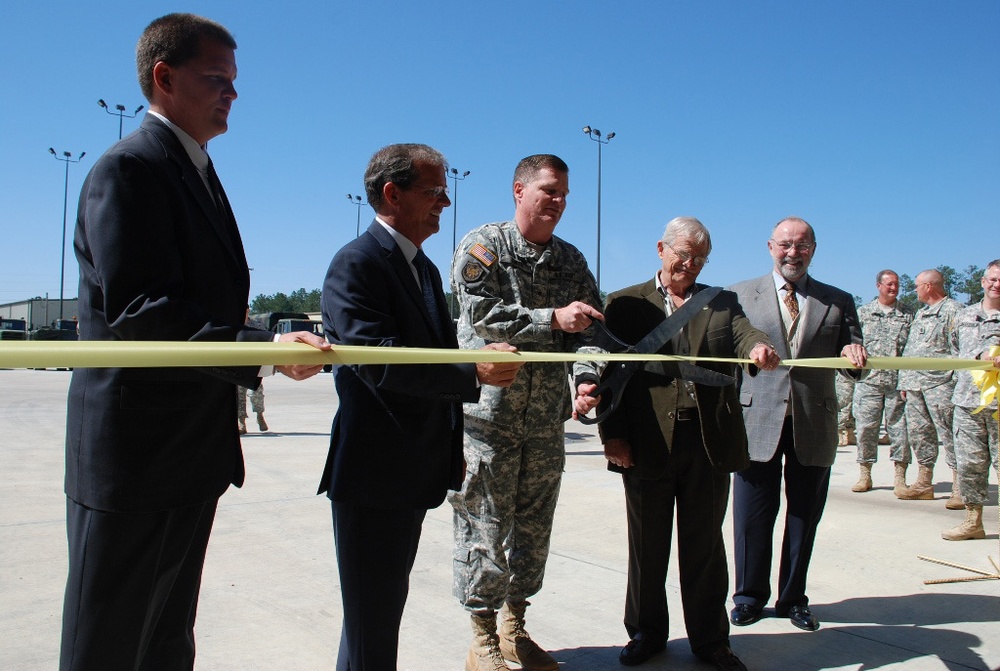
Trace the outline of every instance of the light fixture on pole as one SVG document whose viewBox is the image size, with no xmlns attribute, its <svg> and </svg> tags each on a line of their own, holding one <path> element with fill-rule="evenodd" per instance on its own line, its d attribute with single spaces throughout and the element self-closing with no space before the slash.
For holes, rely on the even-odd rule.
<svg viewBox="0 0 1000 671">
<path fill-rule="evenodd" d="M 601 131 L 586 125 L 582 130 L 592 140 L 598 143 L 598 170 L 597 193 L 597 244 L 596 267 L 596 280 L 599 291 L 601 284 L 600 274 L 601 242 L 601 187 L 602 165 L 602 147 L 617 135 L 613 132 L 608 133 L 602 140 Z"/>
<path fill-rule="evenodd" d="M 451 168 L 447 176 L 453 180 L 454 185 L 451 199 L 453 212 L 453 246 L 452 244 L 453 255 L 457 247 L 457 204 L 458 182 L 463 181 L 472 173 L 468 170 L 460 173 L 456 168 Z M 457 317 L 457 305 L 454 295 L 451 302 L 451 315 L 453 319 Z"/>
<path fill-rule="evenodd" d="M 86 152 L 81 152 L 76 159 L 72 159 L 72 154 L 64 151 L 60 157 L 55 150 L 50 147 L 49 151 L 56 159 L 65 163 L 64 196 L 64 206 L 62 228 L 61 261 L 60 284 L 60 297 L 59 320 L 63 318 L 64 285 L 65 265 L 65 247 L 67 220 L 68 198 L 68 171 L 70 163 L 78 163 L 84 157 Z"/>
<path fill-rule="evenodd" d="M 135 118 L 140 111 L 144 109 L 144 105 L 138 106 L 132 114 L 126 114 L 124 105 L 118 104 L 115 107 L 116 111 L 111 110 L 103 99 L 99 99 L 97 104 L 108 113 L 114 116 L 119 116 L 119 139 L 122 139 L 123 127 L 123 118 Z"/>
<path fill-rule="evenodd" d="M 362 205 L 368 205 L 365 203 L 360 195 L 347 194 L 347 198 L 351 203 L 357 207 L 357 216 L 356 233 L 356 237 L 359 237 L 360 233 L 360 210 Z"/>
</svg>

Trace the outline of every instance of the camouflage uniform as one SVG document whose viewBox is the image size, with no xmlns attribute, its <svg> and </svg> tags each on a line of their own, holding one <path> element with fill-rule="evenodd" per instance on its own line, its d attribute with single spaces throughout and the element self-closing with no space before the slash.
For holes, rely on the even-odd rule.
<svg viewBox="0 0 1000 671">
<path fill-rule="evenodd" d="M 854 397 L 853 412 L 856 421 L 857 463 L 876 463 L 878 440 L 884 412 L 890 444 L 890 457 L 893 462 L 907 464 L 911 459 L 906 430 L 903 401 L 897 388 L 898 370 L 870 370 L 869 375 L 856 384 Z M 898 357 L 903 351 L 913 318 L 913 310 L 899 303 L 888 311 L 883 310 L 877 299 L 857 309 L 866 349 L 870 357 Z"/>
<path fill-rule="evenodd" d="M 264 402 L 263 383 L 257 388 L 250 393 L 252 411 L 258 415 L 264 412 Z M 238 419 L 245 423 L 247 417 L 246 404 L 246 392 L 250 391 L 247 387 L 237 386 L 237 397 Z"/>
<path fill-rule="evenodd" d="M 973 381 L 969 371 L 957 371 L 957 379 L 953 396 L 954 410 L 954 446 L 961 492 L 966 504 L 982 506 L 987 497 L 990 462 L 998 470 L 998 424 L 991 414 L 997 409 L 997 400 L 993 401 L 988 408 L 976 414 L 971 414 L 980 404 L 980 393 Z M 1000 344 L 1000 313 L 987 314 L 980 303 L 963 309 L 957 314 L 952 339 L 952 354 L 958 358 L 971 359 Z"/>
<path fill-rule="evenodd" d="M 854 379 L 838 373 L 836 377 L 836 391 L 838 406 L 838 432 L 854 431 L 855 427 L 855 421 L 852 411 L 852 403 L 856 384 Z"/>
<path fill-rule="evenodd" d="M 943 449 L 947 466 L 953 470 L 956 466 L 952 430 L 952 396 L 956 381 L 955 371 L 903 370 L 899 372 L 898 390 L 906 392 L 905 415 L 908 437 L 918 463 L 925 466 L 934 466 L 938 457 L 940 444 Z M 951 356 L 951 341 L 956 315 L 964 307 L 957 301 L 947 297 L 932 305 L 925 305 L 916 312 L 903 353 L 904 357 L 928 357 L 939 358 Z"/>
<path fill-rule="evenodd" d="M 454 594 L 470 610 L 499 609 L 506 600 L 521 601 L 536 593 L 541 587 L 565 456 L 563 423 L 571 416 L 571 397 L 566 363 L 526 363 L 508 388 L 483 386 L 479 403 L 464 404 L 466 477 L 461 490 L 448 497 L 454 508 L 455 549 L 454 558 Z M 523 351 L 572 352 L 579 348 L 580 335 L 552 329 L 553 310 L 579 300 L 599 309 L 601 303 L 596 284 L 580 251 L 556 236 L 544 248 L 525 241 L 514 222 L 486 224 L 468 234 L 457 247 L 452 268 L 452 288 L 460 304 L 458 335 L 461 348 L 479 348 L 489 342 L 508 342 Z"/>
</svg>

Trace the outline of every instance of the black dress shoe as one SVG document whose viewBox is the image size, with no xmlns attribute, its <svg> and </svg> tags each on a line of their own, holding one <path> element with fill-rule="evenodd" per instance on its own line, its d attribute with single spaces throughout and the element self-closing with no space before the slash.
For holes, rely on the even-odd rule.
<svg viewBox="0 0 1000 671">
<path fill-rule="evenodd" d="M 732 610 L 730 614 L 730 620 L 733 625 L 740 626 L 745 626 L 750 625 L 760 620 L 762 616 L 762 609 L 749 604 L 737 604 Z"/>
<path fill-rule="evenodd" d="M 732 651 L 728 645 L 723 644 L 714 647 L 708 650 L 700 650 L 694 654 L 700 659 L 712 665 L 719 671 L 749 671 L 743 663 Z"/>
<path fill-rule="evenodd" d="M 626 666 L 635 666 L 648 661 L 651 657 L 665 649 L 665 641 L 659 640 L 644 636 L 640 633 L 637 637 L 630 640 L 626 646 L 621 652 L 619 658 L 620 663 Z"/>
<path fill-rule="evenodd" d="M 805 631 L 815 631 L 819 629 L 820 623 L 807 606 L 794 606 L 789 609 L 788 616 L 793 625 Z"/>
</svg>

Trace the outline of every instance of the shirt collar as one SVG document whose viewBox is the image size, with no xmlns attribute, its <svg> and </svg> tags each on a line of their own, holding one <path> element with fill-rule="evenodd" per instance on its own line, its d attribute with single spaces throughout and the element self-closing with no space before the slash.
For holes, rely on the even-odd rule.
<svg viewBox="0 0 1000 671">
<path fill-rule="evenodd" d="M 182 129 L 160 113 L 153 111 L 147 112 L 154 116 L 165 124 L 177 137 L 196 168 L 203 173 L 207 172 L 209 157 L 204 147 L 200 145 L 187 133 Z"/>
<path fill-rule="evenodd" d="M 380 218 L 376 215 L 375 219 L 393 238 L 408 263 L 412 264 L 417 253 L 418 249 L 410 240 Z"/>
</svg>

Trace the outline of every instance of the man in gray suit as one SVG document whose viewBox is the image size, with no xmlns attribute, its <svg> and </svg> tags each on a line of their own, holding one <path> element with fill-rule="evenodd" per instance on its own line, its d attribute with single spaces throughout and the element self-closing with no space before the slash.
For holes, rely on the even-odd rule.
<svg viewBox="0 0 1000 671">
<path fill-rule="evenodd" d="M 740 393 L 752 465 L 736 474 L 734 481 L 735 591 L 731 622 L 741 627 L 760 620 L 764 605 L 769 601 L 773 530 L 780 504 L 782 469 L 785 477 L 786 514 L 775 608 L 778 617 L 788 617 L 795 626 L 808 631 L 818 630 L 819 622 L 807 607 L 806 577 L 817 528 L 827 497 L 830 473 L 837 451 L 837 401 L 834 369 L 799 367 L 784 368 L 743 379 Z M 843 356 L 851 366 L 844 373 L 860 379 L 867 357 L 853 299 L 848 293 L 815 280 L 806 273 L 816 249 L 815 232 L 805 220 L 788 217 L 777 224 L 767 245 L 774 262 L 773 272 L 759 278 L 745 281 L 732 286 L 750 321 L 769 336 L 781 359 Z"/>
</svg>

